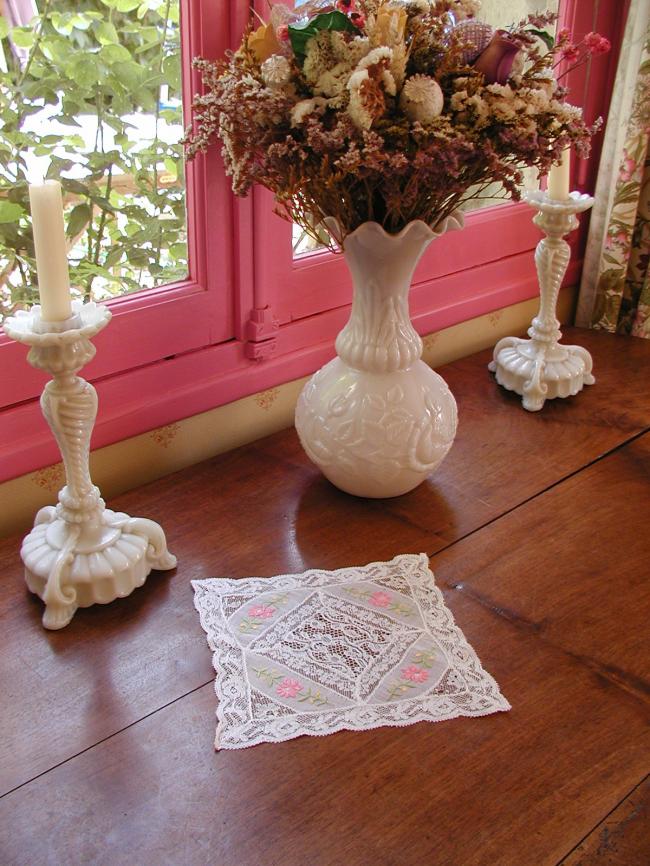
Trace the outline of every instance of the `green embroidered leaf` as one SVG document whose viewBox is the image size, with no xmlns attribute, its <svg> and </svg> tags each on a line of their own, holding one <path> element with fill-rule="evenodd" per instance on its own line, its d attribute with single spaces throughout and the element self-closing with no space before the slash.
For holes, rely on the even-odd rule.
<svg viewBox="0 0 650 866">
<path fill-rule="evenodd" d="M 305 58 L 307 42 L 321 31 L 344 31 L 357 33 L 359 31 L 345 14 L 337 10 L 327 13 L 320 14 L 304 24 L 295 24 L 288 27 L 291 44 L 295 55 L 299 58 Z"/>
<path fill-rule="evenodd" d="M 555 41 L 552 35 L 545 31 L 530 28 L 526 31 L 536 36 L 544 42 L 549 51 L 553 49 L 555 44 Z"/>
</svg>

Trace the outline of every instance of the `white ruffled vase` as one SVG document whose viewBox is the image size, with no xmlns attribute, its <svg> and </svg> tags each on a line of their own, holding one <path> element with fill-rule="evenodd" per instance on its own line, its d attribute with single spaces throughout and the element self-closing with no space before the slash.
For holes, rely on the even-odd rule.
<svg viewBox="0 0 650 866">
<path fill-rule="evenodd" d="M 353 279 L 354 294 L 350 319 L 336 339 L 337 357 L 315 374 L 303 389 L 296 408 L 296 428 L 307 455 L 334 485 L 346 492 L 363 497 L 382 498 L 398 496 L 412 490 L 437 468 L 451 447 L 457 428 L 457 403 L 443 379 L 421 360 L 423 345 L 409 318 L 408 294 L 415 266 L 432 240 L 447 231 L 463 227 L 462 214 L 452 214 L 433 229 L 421 220 L 410 222 L 398 235 L 388 234 L 377 222 L 366 222 L 344 238 L 343 251 Z M 334 239 L 338 234 L 337 221 L 330 219 L 325 222 Z"/>
</svg>

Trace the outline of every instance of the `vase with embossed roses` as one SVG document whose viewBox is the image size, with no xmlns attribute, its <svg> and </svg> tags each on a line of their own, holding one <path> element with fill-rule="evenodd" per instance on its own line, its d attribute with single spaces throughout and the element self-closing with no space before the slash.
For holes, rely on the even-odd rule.
<svg viewBox="0 0 650 866">
<path fill-rule="evenodd" d="M 415 267 L 430 243 L 446 231 L 462 227 L 462 215 L 455 213 L 433 228 L 420 220 L 413 221 L 397 234 L 389 234 L 377 222 L 366 222 L 345 237 L 341 245 L 353 281 L 353 299 L 350 319 L 336 339 L 337 357 L 315 374 L 303 389 L 296 408 L 296 428 L 307 455 L 334 485 L 346 492 L 363 497 L 381 498 L 398 496 L 415 488 L 437 468 L 451 447 L 458 427 L 456 402 L 444 379 L 422 361 L 423 342 L 411 323 L 409 312 L 409 290 Z M 336 221 L 328 218 L 326 225 L 334 239 L 339 232 Z"/>
</svg>

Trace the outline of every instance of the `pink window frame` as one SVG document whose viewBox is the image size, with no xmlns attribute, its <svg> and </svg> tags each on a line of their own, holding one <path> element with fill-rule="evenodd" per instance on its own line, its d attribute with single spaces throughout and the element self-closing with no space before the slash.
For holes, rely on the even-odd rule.
<svg viewBox="0 0 650 866">
<path fill-rule="evenodd" d="M 190 275 L 189 280 L 109 302 L 115 318 L 96 340 L 97 357 L 82 373 L 97 386 L 101 405 L 91 447 L 96 448 L 209 409 L 312 372 L 334 355 L 333 340 L 349 315 L 350 289 L 343 261 L 328 254 L 292 260 L 289 226 L 273 215 L 269 194 L 259 189 L 245 201 L 232 197 L 216 148 L 188 167 L 188 219 L 190 243 Z M 531 253 L 538 239 L 528 206 L 519 204 L 487 209 L 469 216 L 466 229 L 435 242 L 431 254 L 417 270 L 411 300 L 414 323 L 424 334 L 535 295 L 537 287 Z M 57 448 L 41 415 L 37 399 L 46 378 L 26 364 L 25 349 L 1 337 L 0 342 L 0 407 L 0 482 L 59 460 Z M 219 0 L 182 0 L 183 69 L 189 69 L 192 55 L 220 56 L 229 40 L 234 45 L 245 24 L 249 5 Z M 617 50 L 625 18 L 619 0 L 564 0 L 561 20 L 577 34 L 596 29 L 609 36 Z M 599 60 L 588 77 L 584 68 L 571 78 L 573 100 L 583 102 L 588 119 L 606 113 L 615 72 L 616 50 L 605 61 Z M 594 188 L 599 142 L 590 161 L 574 168 L 574 186 L 589 191 Z M 566 283 L 578 280 L 586 223 L 573 241 L 574 253 Z M 184 78 L 185 106 L 200 85 L 194 72 Z"/>
<path fill-rule="evenodd" d="M 539 232 L 531 222 L 532 212 L 526 204 L 504 204 L 468 213 L 464 231 L 451 233 L 434 242 L 422 259 L 414 277 L 410 300 L 413 322 L 421 334 L 428 333 L 535 296 L 538 288 L 532 253 L 539 239 Z M 344 260 L 325 252 L 294 258 L 291 249 L 291 226 L 273 216 L 271 195 L 263 189 L 254 192 L 256 304 L 283 326 L 295 328 L 297 321 L 349 305 L 350 284 Z M 592 30 L 601 30 L 617 45 L 621 36 L 620 29 L 625 19 L 623 5 L 613 0 L 564 0 L 558 28 L 567 26 L 573 34 L 580 37 Z M 588 121 L 606 113 L 613 76 L 613 59 L 611 55 L 604 63 L 601 57 L 592 69 L 582 67 L 569 75 L 570 98 L 583 105 Z M 585 191 L 593 191 L 600 139 L 596 139 L 593 158 L 573 165 L 573 187 Z M 575 285 L 581 271 L 584 232 L 570 237 L 572 259 L 564 285 Z M 332 317 L 332 327 L 323 326 L 320 339 L 332 342 L 339 319 Z"/>
</svg>

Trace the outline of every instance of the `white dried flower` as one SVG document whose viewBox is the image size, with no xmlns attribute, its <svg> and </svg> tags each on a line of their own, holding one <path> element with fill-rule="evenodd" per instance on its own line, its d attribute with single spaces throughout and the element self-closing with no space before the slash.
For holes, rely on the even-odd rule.
<svg viewBox="0 0 650 866">
<path fill-rule="evenodd" d="M 468 94 L 466 90 L 461 90 L 454 94 L 451 98 L 450 102 L 450 106 L 452 111 L 457 112 L 463 111 L 466 107 L 466 101 L 468 98 Z"/>
<path fill-rule="evenodd" d="M 431 0 L 409 0 L 406 4 L 408 14 L 425 14 L 431 10 Z"/>
<path fill-rule="evenodd" d="M 433 122 L 442 112 L 444 98 L 441 88 L 435 80 L 429 76 L 417 74 L 406 80 L 400 96 L 400 107 L 410 120 L 419 122 L 425 125 Z"/>
<path fill-rule="evenodd" d="M 397 92 L 397 82 L 392 72 L 394 56 L 394 50 L 385 46 L 381 46 L 371 50 L 358 64 L 356 71 L 367 69 L 378 66 L 382 69 L 382 73 L 381 77 L 386 93 L 394 97 Z"/>
<path fill-rule="evenodd" d="M 327 105 L 327 100 L 321 97 L 314 97 L 316 98 L 302 100 L 294 105 L 291 112 L 291 127 L 297 127 L 304 121 L 306 117 L 313 113 L 323 114 Z"/>
<path fill-rule="evenodd" d="M 347 86 L 350 94 L 350 98 L 347 110 L 355 126 L 361 129 L 370 129 L 373 121 L 373 117 L 366 105 L 363 93 L 363 85 L 370 81 L 368 72 L 365 68 L 354 72 L 350 78 Z"/>
<path fill-rule="evenodd" d="M 344 55 L 353 67 L 356 67 L 361 60 L 371 51 L 371 44 L 369 38 L 360 36 L 358 36 L 345 44 L 346 50 Z"/>
<path fill-rule="evenodd" d="M 476 117 L 476 127 L 481 128 L 488 119 L 489 115 L 489 108 L 486 102 L 481 98 L 480 94 L 476 94 L 466 100 L 466 106 L 474 110 Z"/>
<path fill-rule="evenodd" d="M 285 56 L 275 54 L 264 61 L 261 67 L 261 71 L 262 79 L 267 87 L 280 89 L 288 84 L 291 78 L 291 67 L 289 62 Z"/>
<path fill-rule="evenodd" d="M 379 63 L 383 60 L 390 62 L 392 59 L 393 53 L 391 48 L 385 46 L 381 46 L 371 50 L 358 64 L 357 69 L 367 69 L 371 66 Z"/>
<path fill-rule="evenodd" d="M 450 10 L 457 22 L 474 17 L 479 13 L 481 6 L 480 0 L 453 0 Z"/>
<path fill-rule="evenodd" d="M 532 76 L 535 80 L 537 88 L 542 89 L 547 94 L 548 98 L 552 98 L 555 91 L 557 82 L 551 70 L 543 70 Z"/>
<path fill-rule="evenodd" d="M 487 90 L 489 93 L 506 100 L 514 100 L 515 97 L 515 93 L 512 89 L 509 84 L 502 85 L 498 83 L 488 85 Z"/>
<path fill-rule="evenodd" d="M 550 109 L 562 123 L 581 122 L 583 115 L 582 109 L 569 103 L 562 102 L 553 98 L 550 102 Z"/>
<path fill-rule="evenodd" d="M 337 98 L 345 91 L 352 71 L 348 65 L 344 63 L 339 63 L 334 67 L 321 75 L 314 88 L 314 93 L 330 98 Z"/>
<path fill-rule="evenodd" d="M 539 114 L 549 110 L 549 96 L 545 90 L 541 88 L 522 88 L 519 93 L 525 104 L 525 113 L 529 115 Z"/>
<path fill-rule="evenodd" d="M 303 73 L 308 83 L 314 85 L 323 74 L 336 65 L 337 59 L 334 47 L 332 41 L 332 32 L 324 30 L 319 33 L 307 41 L 306 48 L 305 59 L 303 65 Z"/>
</svg>

